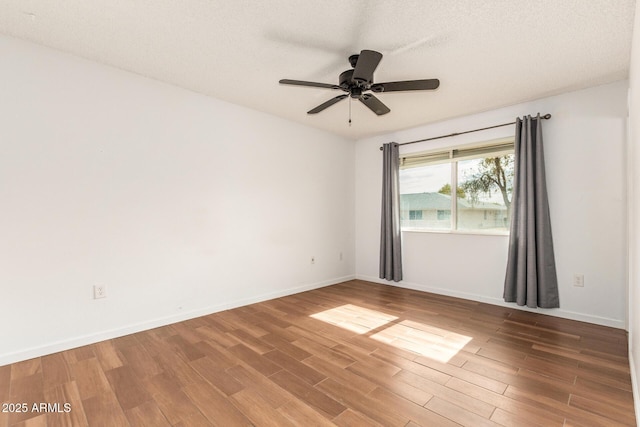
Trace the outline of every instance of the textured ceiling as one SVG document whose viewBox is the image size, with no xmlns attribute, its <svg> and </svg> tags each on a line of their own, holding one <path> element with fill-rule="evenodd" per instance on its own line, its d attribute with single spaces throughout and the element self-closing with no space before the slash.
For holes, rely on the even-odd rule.
<svg viewBox="0 0 640 427">
<path fill-rule="evenodd" d="M 1 0 L 0 5 L 0 33 L 24 39 L 165 82 L 351 138 L 374 135 L 626 78 L 628 71 L 635 0 L 446 0 L 334 0 L 312 1 L 290 0 Z M 347 57 L 366 48 L 385 54 L 373 78 L 377 82 L 431 78 L 440 78 L 440 88 L 432 92 L 385 93 L 377 95 L 392 111 L 379 118 L 357 101 L 352 104 L 353 126 L 348 125 L 349 102 L 343 101 L 314 116 L 305 112 L 338 94 L 332 90 L 278 85 L 280 78 L 336 83 L 338 74 L 349 68 Z"/>
</svg>

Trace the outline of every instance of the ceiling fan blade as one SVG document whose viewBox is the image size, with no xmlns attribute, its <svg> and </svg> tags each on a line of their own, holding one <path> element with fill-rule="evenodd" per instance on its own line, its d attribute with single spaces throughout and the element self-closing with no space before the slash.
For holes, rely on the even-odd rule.
<svg viewBox="0 0 640 427">
<path fill-rule="evenodd" d="M 314 87 L 332 89 L 341 89 L 340 86 L 331 84 L 313 82 L 294 80 L 287 79 L 283 79 L 279 81 L 280 84 L 293 85 L 301 86 Z"/>
<path fill-rule="evenodd" d="M 333 98 L 308 111 L 307 114 L 315 114 L 320 112 L 327 108 L 344 99 L 349 95 L 344 94 Z"/>
<path fill-rule="evenodd" d="M 381 60 L 383 55 L 378 52 L 370 50 L 362 50 L 359 56 L 355 67 L 353 73 L 352 79 L 357 81 L 372 82 L 373 80 L 373 74 Z"/>
<path fill-rule="evenodd" d="M 389 113 L 390 109 L 378 99 L 378 98 L 371 94 L 364 94 L 359 100 L 370 109 L 377 115 L 383 115 Z"/>
<path fill-rule="evenodd" d="M 371 91 L 378 93 L 382 92 L 405 91 L 428 90 L 433 90 L 438 88 L 440 83 L 438 79 L 425 79 L 423 80 L 415 80 L 394 82 L 380 83 L 373 84 L 371 87 Z"/>
</svg>

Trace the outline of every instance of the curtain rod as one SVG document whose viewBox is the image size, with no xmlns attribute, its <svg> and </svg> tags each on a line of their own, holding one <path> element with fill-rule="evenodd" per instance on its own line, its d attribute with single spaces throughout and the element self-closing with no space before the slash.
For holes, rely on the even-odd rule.
<svg viewBox="0 0 640 427">
<path fill-rule="evenodd" d="M 412 144 L 422 142 L 439 139 L 451 137 L 469 133 L 491 129 L 515 124 L 517 122 L 513 122 L 505 123 L 487 127 L 449 134 L 440 136 L 423 139 L 401 143 L 398 144 L 399 146 Z M 542 119 L 550 119 L 552 116 L 548 113 L 540 117 Z M 380 150 L 383 150 L 383 147 L 380 147 Z"/>
</svg>

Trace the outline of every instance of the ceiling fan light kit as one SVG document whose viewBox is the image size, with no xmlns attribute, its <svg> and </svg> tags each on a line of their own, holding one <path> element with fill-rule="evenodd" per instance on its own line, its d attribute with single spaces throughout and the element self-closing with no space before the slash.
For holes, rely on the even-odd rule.
<svg viewBox="0 0 640 427">
<path fill-rule="evenodd" d="M 279 80 L 280 84 L 322 88 L 342 91 L 347 93 L 335 97 L 308 111 L 307 114 L 316 114 L 348 97 L 357 99 L 378 116 L 389 113 L 390 109 L 375 96 L 371 93 L 365 93 L 370 91 L 375 93 L 409 91 L 434 90 L 438 88 L 440 83 L 438 79 L 431 79 L 378 83 L 373 83 L 373 74 L 384 55 L 372 50 L 363 50 L 358 54 L 349 56 L 349 62 L 353 68 L 342 72 L 339 76 L 339 85 L 286 79 Z"/>
</svg>

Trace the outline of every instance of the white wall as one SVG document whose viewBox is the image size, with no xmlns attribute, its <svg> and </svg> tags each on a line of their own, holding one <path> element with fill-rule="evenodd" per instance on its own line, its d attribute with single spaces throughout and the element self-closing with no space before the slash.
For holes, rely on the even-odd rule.
<svg viewBox="0 0 640 427">
<path fill-rule="evenodd" d="M 0 365 L 7 363 L 231 307 L 354 278 L 354 143 L 333 135 L 24 42 L 0 36 L 0 324 L 4 325 L 0 340 Z M 93 284 L 106 284 L 108 298 L 92 300 Z"/>
<path fill-rule="evenodd" d="M 628 306 L 629 320 L 629 355 L 637 421 L 640 425 L 640 9 L 636 8 L 631 56 L 629 102 L 629 133 L 628 158 L 629 172 L 628 177 L 629 211 L 629 302 Z"/>
<path fill-rule="evenodd" d="M 622 328 L 626 325 L 626 166 L 625 154 L 627 81 L 620 82 L 556 96 L 382 136 L 356 141 L 356 277 L 378 282 L 379 215 L 380 199 L 382 157 L 378 146 L 388 141 L 405 142 L 513 121 L 519 115 L 552 113 L 553 118 L 543 123 L 547 177 L 560 295 L 560 309 L 538 311 L 544 313 Z M 398 285 L 412 288 L 503 305 L 502 294 L 508 242 L 508 236 L 470 235 L 403 232 L 404 281 Z M 447 146 L 463 145 L 513 135 L 514 126 L 501 128 L 401 147 L 401 153 L 420 151 Z M 573 273 L 584 273 L 585 288 L 572 287 Z"/>
</svg>

